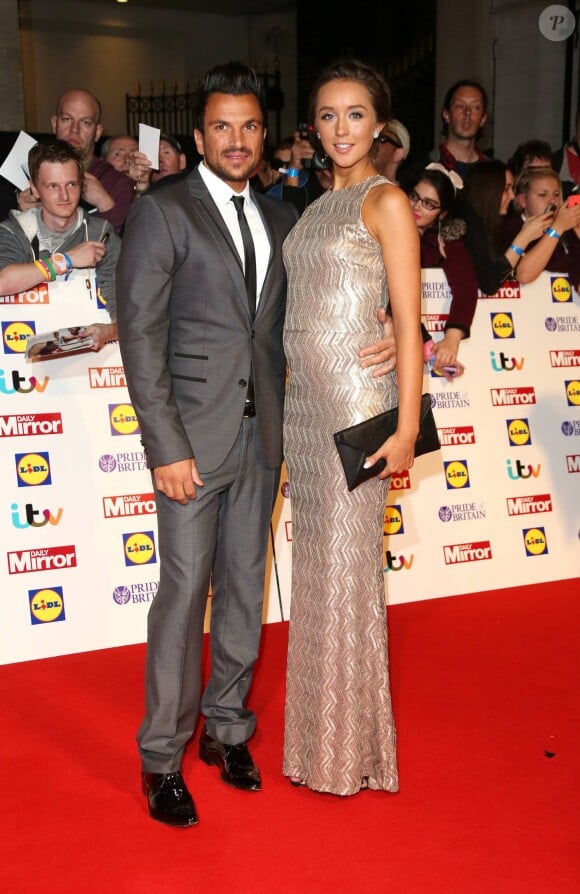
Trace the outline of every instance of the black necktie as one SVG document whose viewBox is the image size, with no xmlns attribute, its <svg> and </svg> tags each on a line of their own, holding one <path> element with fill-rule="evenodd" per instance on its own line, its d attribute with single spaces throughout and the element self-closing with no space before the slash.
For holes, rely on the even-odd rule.
<svg viewBox="0 0 580 894">
<path fill-rule="evenodd" d="M 248 304 L 251 316 L 254 317 L 256 309 L 257 283 L 255 247 L 249 226 L 243 209 L 244 203 L 244 196 L 232 196 L 232 200 L 236 209 L 244 248 L 244 274 L 247 294 Z"/>
</svg>

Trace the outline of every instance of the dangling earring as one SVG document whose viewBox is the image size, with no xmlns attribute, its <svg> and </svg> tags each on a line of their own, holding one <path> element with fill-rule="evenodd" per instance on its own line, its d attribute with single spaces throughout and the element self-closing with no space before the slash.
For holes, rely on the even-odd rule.
<svg viewBox="0 0 580 894">
<path fill-rule="evenodd" d="M 320 140 L 320 134 L 318 131 L 316 134 L 317 139 Z"/>
<path fill-rule="evenodd" d="M 376 129 L 373 133 L 373 139 L 378 139 L 379 135 L 379 131 L 377 130 Z"/>
</svg>

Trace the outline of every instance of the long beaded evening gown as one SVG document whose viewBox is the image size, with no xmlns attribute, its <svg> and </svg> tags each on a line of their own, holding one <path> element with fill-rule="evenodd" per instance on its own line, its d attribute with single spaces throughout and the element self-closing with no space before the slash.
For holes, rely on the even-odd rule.
<svg viewBox="0 0 580 894">
<path fill-rule="evenodd" d="M 362 204 L 370 189 L 386 181 L 379 174 L 351 187 L 328 192 L 309 206 L 284 243 L 284 259 L 288 274 L 288 299 L 284 341 L 289 370 L 285 423 L 285 454 L 289 472 L 293 527 L 292 592 L 283 773 L 303 780 L 314 790 L 349 796 L 368 783 L 368 788 L 397 791 L 396 736 L 390 696 L 384 583 L 383 522 L 389 481 L 370 480 L 349 494 L 332 434 L 398 404 L 395 373 L 376 379 L 358 366 L 357 351 L 383 337 L 376 310 L 389 302 L 381 249 L 365 228 L 361 215 Z"/>
</svg>

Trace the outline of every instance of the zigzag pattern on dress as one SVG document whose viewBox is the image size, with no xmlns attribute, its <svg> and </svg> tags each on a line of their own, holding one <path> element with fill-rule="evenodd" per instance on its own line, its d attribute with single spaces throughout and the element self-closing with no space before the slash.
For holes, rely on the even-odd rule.
<svg viewBox="0 0 580 894">
<path fill-rule="evenodd" d="M 383 522 L 388 483 L 374 479 L 349 494 L 333 439 L 334 432 L 397 405 L 395 373 L 376 380 L 358 366 L 357 351 L 382 337 L 376 318 L 378 307 L 389 302 L 381 250 L 362 224 L 361 206 L 370 188 L 385 181 L 378 176 L 350 188 L 326 193 L 308 208 L 285 242 L 284 251 L 289 287 L 284 339 L 290 374 L 286 401 L 285 452 L 289 472 L 293 523 L 292 598 L 288 665 L 283 773 L 303 779 L 311 789 L 347 796 L 359 791 L 364 780 L 370 788 L 397 792 L 396 737 L 390 695 L 383 567 Z"/>
</svg>

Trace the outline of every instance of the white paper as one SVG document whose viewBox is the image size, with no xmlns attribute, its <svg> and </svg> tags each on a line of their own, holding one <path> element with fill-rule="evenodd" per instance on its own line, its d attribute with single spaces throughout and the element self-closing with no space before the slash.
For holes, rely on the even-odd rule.
<svg viewBox="0 0 580 894">
<path fill-rule="evenodd" d="M 157 128 L 139 122 L 139 151 L 145 154 L 149 159 L 154 170 L 159 170 L 159 157 L 160 138 L 161 130 Z"/>
<path fill-rule="evenodd" d="M 0 174 L 13 184 L 17 189 L 21 191 L 29 188 L 28 165 L 28 154 L 31 148 L 37 144 L 38 141 L 25 132 L 21 131 L 16 140 L 13 147 L 0 168 Z"/>
</svg>

